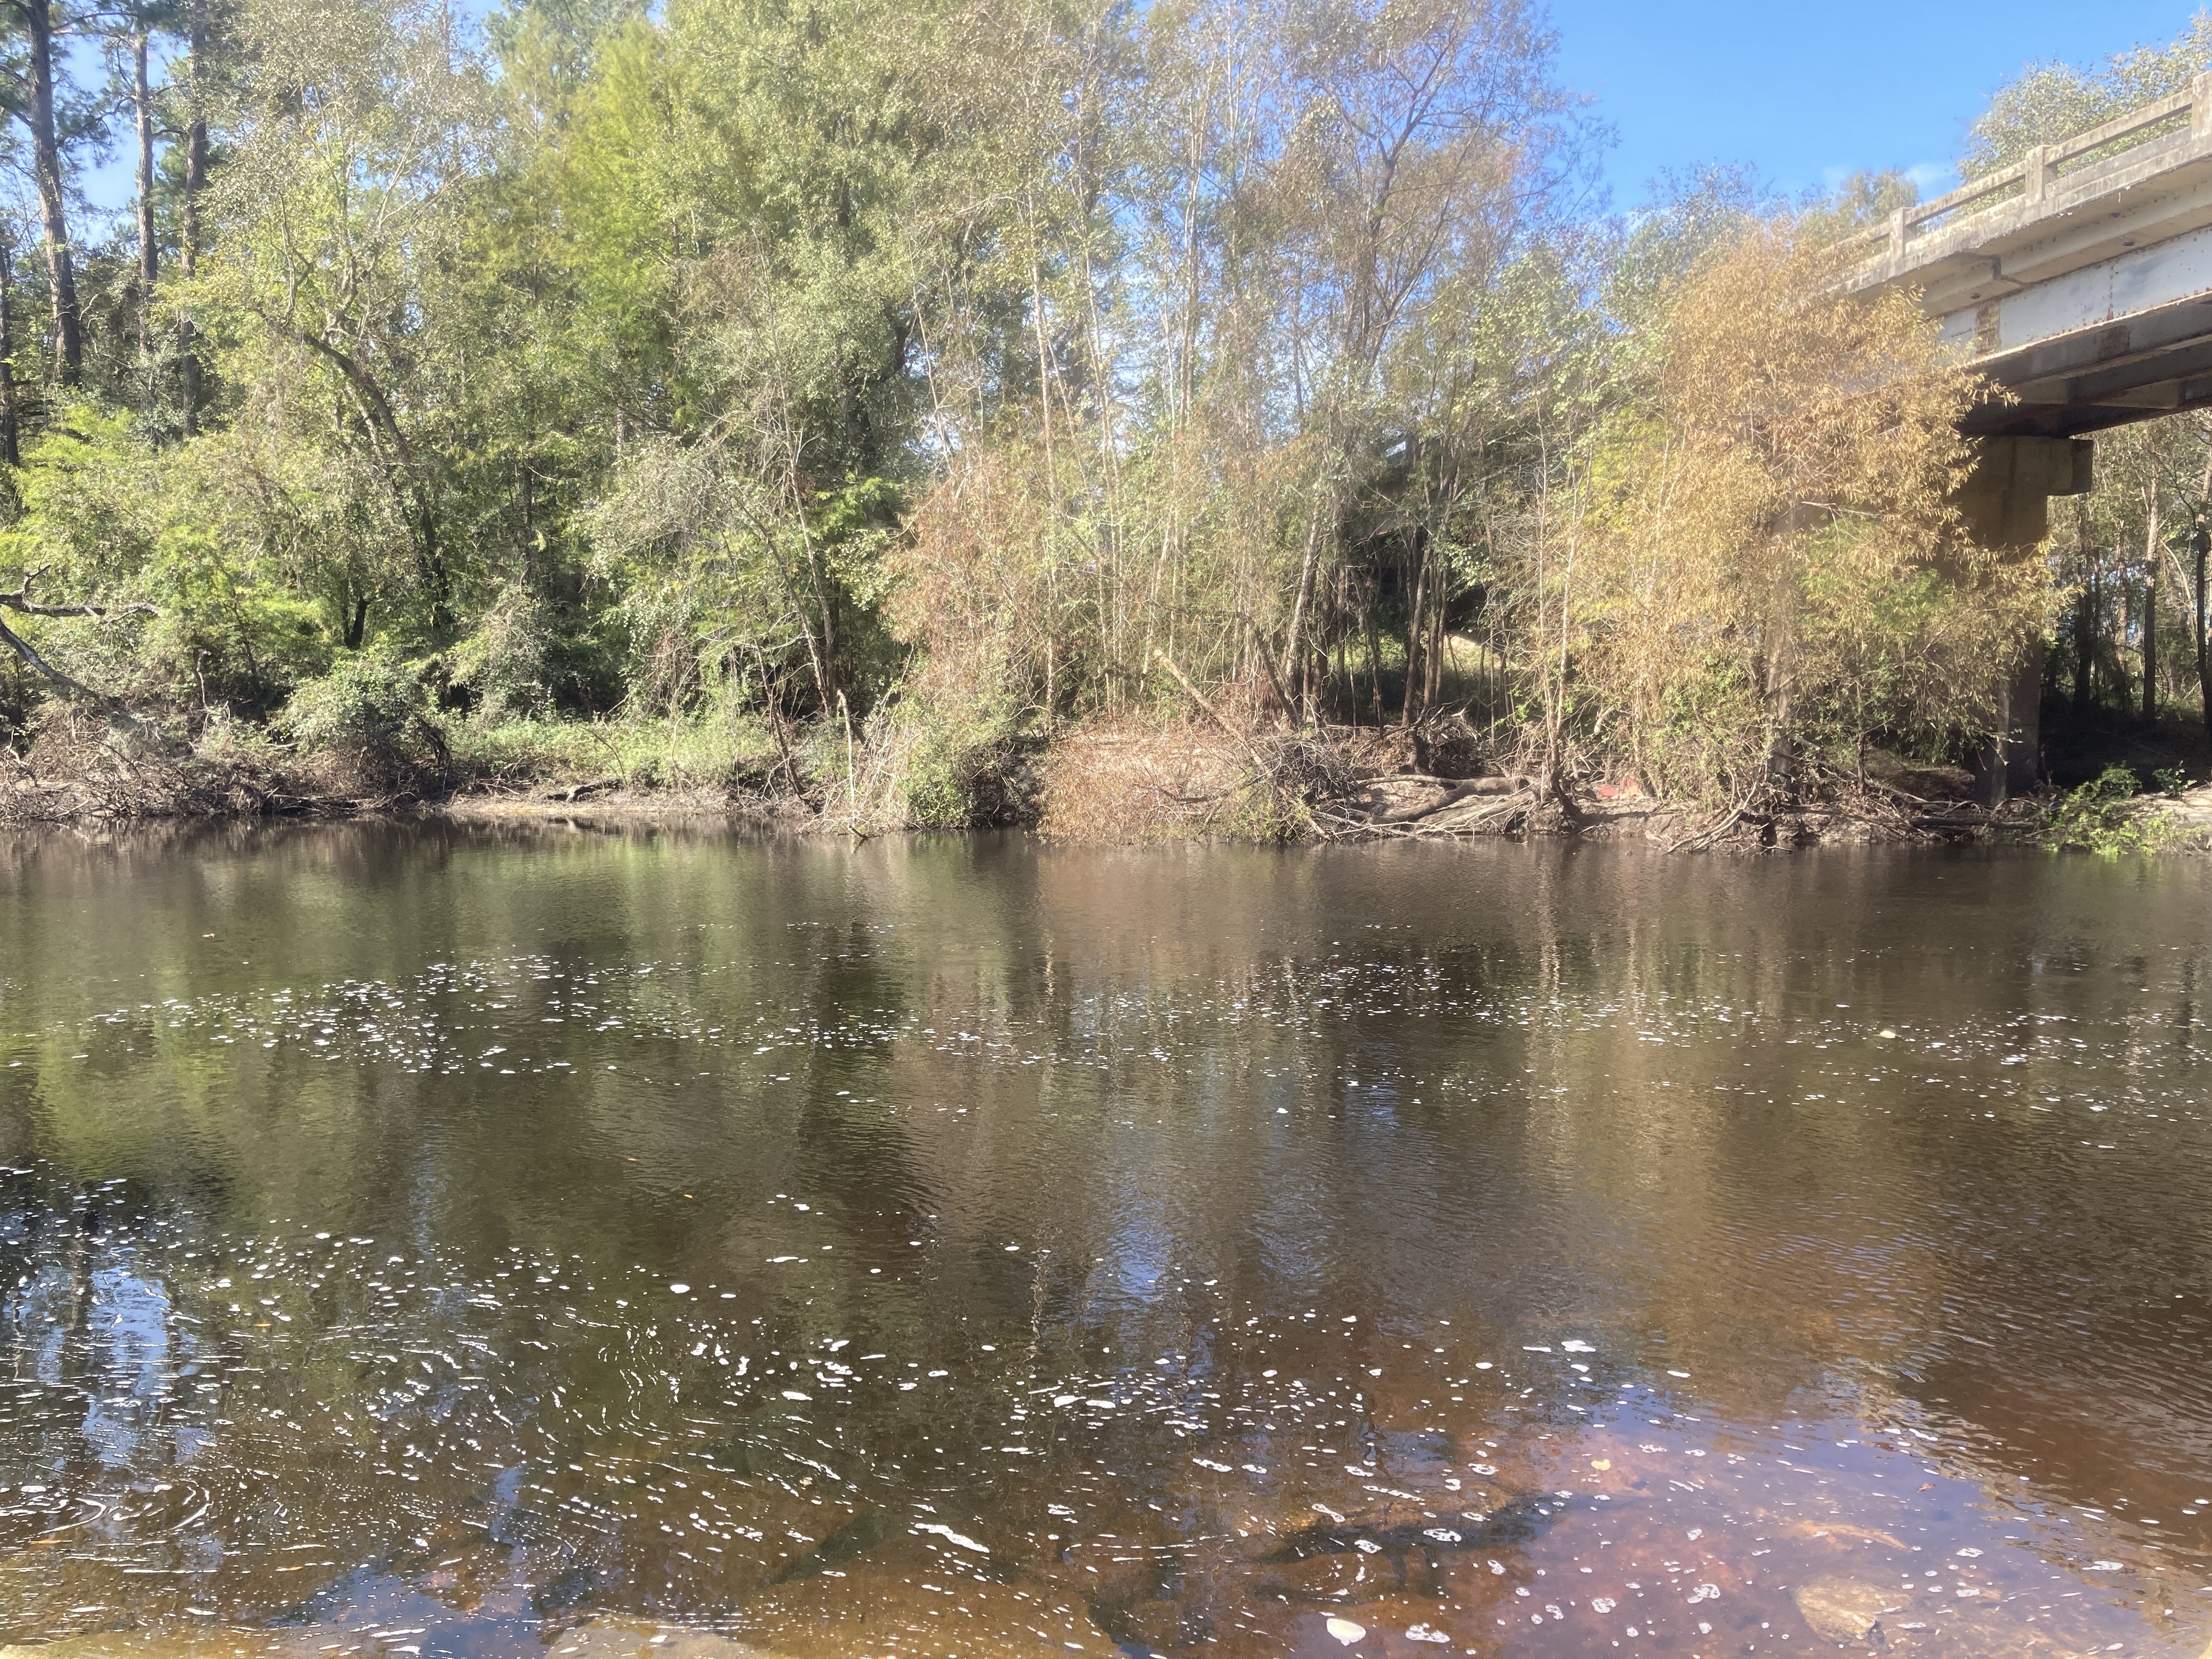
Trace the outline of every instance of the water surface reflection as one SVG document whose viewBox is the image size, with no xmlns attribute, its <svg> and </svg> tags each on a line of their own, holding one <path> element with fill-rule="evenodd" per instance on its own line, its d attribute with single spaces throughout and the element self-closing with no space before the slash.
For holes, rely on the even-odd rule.
<svg viewBox="0 0 2212 1659">
<path fill-rule="evenodd" d="M 1692 861 L 1597 848 L 1080 853 L 1012 840 L 823 846 L 701 835 L 346 825 L 0 844 L 0 1262 L 9 1376 L 0 1385 L 0 1637 L 91 1652 L 898 1654 L 1739 1653 L 1831 1643 L 1959 1654 L 2202 1653 L 2212 1622 L 2212 1377 L 2208 1377 L 2200 867 L 1864 854 Z"/>
</svg>

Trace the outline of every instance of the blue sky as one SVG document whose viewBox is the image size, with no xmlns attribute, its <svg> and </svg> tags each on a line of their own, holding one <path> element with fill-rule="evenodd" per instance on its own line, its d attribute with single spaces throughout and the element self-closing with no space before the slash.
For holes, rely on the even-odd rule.
<svg viewBox="0 0 2212 1659">
<path fill-rule="evenodd" d="M 1963 129 L 1993 90 L 2033 61 L 2093 62 L 2135 44 L 2168 42 L 2184 29 L 2194 6 L 2130 0 L 2010 0 L 1979 5 L 1953 0 L 1551 0 L 1563 81 L 1595 99 L 1595 113 L 1619 135 L 1605 166 L 1616 208 L 1634 208 L 1660 170 L 1710 161 L 1749 163 L 1765 183 L 1792 197 L 1863 169 L 1911 169 L 1924 197 L 1949 189 Z"/>
</svg>

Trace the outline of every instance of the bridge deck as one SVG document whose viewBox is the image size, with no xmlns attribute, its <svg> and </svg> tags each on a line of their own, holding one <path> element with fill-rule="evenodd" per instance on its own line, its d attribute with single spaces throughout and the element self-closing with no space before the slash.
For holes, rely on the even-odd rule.
<svg viewBox="0 0 2212 1659">
<path fill-rule="evenodd" d="M 2058 145 L 2038 147 L 2019 162 L 1940 198 L 1904 210 L 1845 246 L 1868 254 L 1845 283 L 1854 291 L 1910 284 L 1950 340 L 2018 401 L 1977 410 L 1969 428 L 1978 433 L 2069 436 L 2212 403 L 2212 76 L 2199 76 L 2191 92 L 2155 103 Z"/>
</svg>

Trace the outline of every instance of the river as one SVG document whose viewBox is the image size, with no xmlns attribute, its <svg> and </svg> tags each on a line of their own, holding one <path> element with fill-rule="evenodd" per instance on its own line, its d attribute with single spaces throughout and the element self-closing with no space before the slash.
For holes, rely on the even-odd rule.
<svg viewBox="0 0 2212 1659">
<path fill-rule="evenodd" d="M 58 1642 L 51 1659 L 106 1652 L 602 1656 L 1737 1654 L 1830 1650 L 2202 1656 L 2212 1634 L 2211 865 L 1860 849 L 1745 859 L 1572 845 L 1091 850 L 996 837 L 836 843 L 576 823 L 494 829 L 432 821 L 0 838 L 0 1642 Z"/>
</svg>

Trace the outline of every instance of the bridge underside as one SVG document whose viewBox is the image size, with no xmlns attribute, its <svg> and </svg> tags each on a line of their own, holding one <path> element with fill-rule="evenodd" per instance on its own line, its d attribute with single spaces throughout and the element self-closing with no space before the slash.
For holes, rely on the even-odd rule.
<svg viewBox="0 0 2212 1659">
<path fill-rule="evenodd" d="M 1976 410 L 1961 425 L 1970 434 L 2073 437 L 2212 404 L 2212 297 L 2191 299 L 1977 362 L 1974 367 L 2010 395 L 2010 402 L 1992 401 Z"/>
<path fill-rule="evenodd" d="M 2051 497 L 2086 494 L 2094 482 L 2094 444 L 2089 439 L 2006 433 L 1980 436 L 1973 469 L 1955 498 L 1969 533 L 1983 547 L 2024 555 L 2040 545 L 2049 533 L 2049 501 Z"/>
<path fill-rule="evenodd" d="M 1965 427 L 1973 434 L 2069 437 L 2212 404 L 2212 225 L 2192 230 L 2150 247 L 2130 249 L 2027 285 L 2010 287 L 1994 272 L 1943 309 L 1942 337 L 1967 351 L 1973 366 L 2011 396 L 1976 410 Z"/>
</svg>

